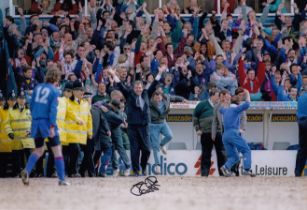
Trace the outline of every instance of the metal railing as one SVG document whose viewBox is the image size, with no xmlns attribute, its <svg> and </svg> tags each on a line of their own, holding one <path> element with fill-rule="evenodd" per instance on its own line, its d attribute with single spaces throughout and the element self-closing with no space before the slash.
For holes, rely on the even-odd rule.
<svg viewBox="0 0 307 210">
<path fill-rule="evenodd" d="M 9 0 L 9 15 L 17 18 L 20 15 L 15 14 L 15 7 L 13 3 L 13 0 Z M 284 15 L 289 16 L 293 16 L 294 14 L 294 10 L 293 6 L 294 0 L 290 0 L 290 13 L 284 13 Z M 217 0 L 217 16 L 221 16 L 222 13 L 221 8 L 221 0 Z M 84 15 L 87 16 L 88 16 L 88 1 L 85 1 L 84 10 Z M 54 16 L 52 15 L 42 14 L 40 17 L 45 18 L 50 18 Z M 163 6 L 163 2 L 162 0 L 158 0 L 159 2 L 159 8 L 162 8 Z M 179 16 L 184 17 L 189 17 L 192 15 L 190 14 L 182 14 Z M 274 13 L 270 13 L 269 16 L 275 16 L 275 14 Z M 262 13 L 258 13 L 255 15 L 260 16 L 262 15 Z M 233 14 L 233 16 L 238 16 L 238 14 Z M 24 16 L 28 17 L 31 15 L 26 15 Z"/>
</svg>

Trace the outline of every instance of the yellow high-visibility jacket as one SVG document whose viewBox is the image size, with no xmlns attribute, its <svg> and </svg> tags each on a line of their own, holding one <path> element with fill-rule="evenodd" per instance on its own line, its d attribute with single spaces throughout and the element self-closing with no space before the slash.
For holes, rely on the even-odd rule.
<svg viewBox="0 0 307 210">
<path fill-rule="evenodd" d="M 0 107 L 0 152 L 3 152 L 8 153 L 12 152 L 12 141 L 8 136 L 9 131 L 10 133 L 9 116 L 9 112 L 8 110 L 4 110 L 3 107 Z"/>
<path fill-rule="evenodd" d="M 59 97 L 58 99 L 57 116 L 57 122 L 58 130 L 60 138 L 61 144 L 64 145 L 68 145 L 67 139 L 66 136 L 67 135 L 66 130 L 66 125 L 65 121 L 67 108 L 67 99 L 64 97 Z"/>
<path fill-rule="evenodd" d="M 92 130 L 92 118 L 90 110 L 91 108 L 90 104 L 86 101 L 82 99 L 80 103 L 76 100 L 72 101 L 73 100 L 67 100 L 67 109 L 65 122 L 67 135 L 66 134 L 67 142 L 72 143 L 86 144 L 87 142 L 87 138 L 92 138 L 93 131 Z M 82 120 L 83 124 L 84 125 L 78 125 L 77 122 Z"/>
<path fill-rule="evenodd" d="M 12 142 L 12 149 L 15 150 L 19 150 L 27 148 L 30 149 L 35 148 L 34 141 L 29 135 L 31 130 L 31 117 L 30 110 L 25 108 L 21 111 L 18 108 L 9 110 L 9 117 L 10 127 L 14 135 L 14 139 Z"/>
</svg>

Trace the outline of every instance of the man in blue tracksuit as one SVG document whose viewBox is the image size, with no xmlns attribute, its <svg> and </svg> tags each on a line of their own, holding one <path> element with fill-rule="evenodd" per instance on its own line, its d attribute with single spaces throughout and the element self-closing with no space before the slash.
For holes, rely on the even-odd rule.
<svg viewBox="0 0 307 210">
<path fill-rule="evenodd" d="M 61 77 L 61 72 L 56 68 L 52 68 L 48 70 L 45 79 L 45 83 L 39 84 L 34 90 L 32 98 L 30 107 L 32 118 L 31 131 L 31 135 L 35 142 L 35 149 L 30 156 L 26 165 L 25 169 L 21 172 L 21 176 L 22 180 L 25 185 L 29 185 L 29 176 L 38 159 L 43 155 L 44 151 L 44 140 L 48 137 L 50 145 L 54 154 L 55 163 L 57 174 L 59 178 L 59 185 L 69 185 L 69 183 L 65 181 L 65 170 L 63 157 L 60 142 L 56 121 L 58 101 L 58 91 L 56 87 Z"/>
<path fill-rule="evenodd" d="M 239 152 L 243 154 L 244 166 L 243 164 L 244 169 L 241 174 L 244 176 L 255 176 L 251 170 L 251 151 L 246 141 L 240 134 L 240 117 L 241 113 L 249 108 L 250 104 L 250 98 L 249 91 L 245 90 L 246 101 L 238 106 L 233 104 L 230 105 L 230 101 L 228 100 L 224 103 L 222 108 L 219 110 L 222 115 L 224 126 L 223 141 L 227 156 L 227 160 L 225 164 L 221 168 L 222 173 L 226 176 L 231 176 L 233 175 L 230 170 L 234 165 L 240 161 L 238 153 Z M 238 96 L 233 96 L 236 97 Z"/>
<path fill-rule="evenodd" d="M 295 176 L 298 177 L 302 176 L 302 173 L 306 163 L 307 157 L 307 89 L 304 88 L 304 91 L 303 91 L 298 99 L 297 114 L 297 118 L 299 130 L 299 147 L 296 159 Z"/>
</svg>

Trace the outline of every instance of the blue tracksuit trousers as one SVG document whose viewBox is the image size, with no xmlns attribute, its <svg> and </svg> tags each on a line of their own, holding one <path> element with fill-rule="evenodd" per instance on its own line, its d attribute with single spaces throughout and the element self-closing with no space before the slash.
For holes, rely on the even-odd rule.
<svg viewBox="0 0 307 210">
<path fill-rule="evenodd" d="M 250 170 L 251 166 L 251 151 L 245 139 L 241 136 L 239 131 L 236 129 L 230 129 L 225 131 L 223 135 L 223 142 L 225 149 L 227 157 L 227 160 L 225 164 L 225 167 L 230 170 L 231 169 L 233 165 L 240 161 L 238 152 L 242 153 L 243 155 L 244 170 Z"/>
</svg>

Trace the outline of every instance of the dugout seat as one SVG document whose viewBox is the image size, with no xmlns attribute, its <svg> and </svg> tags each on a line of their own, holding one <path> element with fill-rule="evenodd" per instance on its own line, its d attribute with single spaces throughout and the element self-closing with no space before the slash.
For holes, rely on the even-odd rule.
<svg viewBox="0 0 307 210">
<path fill-rule="evenodd" d="M 198 141 L 196 145 L 196 149 L 195 147 L 196 150 L 201 150 L 202 148 L 200 141 Z"/>
<path fill-rule="evenodd" d="M 187 150 L 187 147 L 185 142 L 171 142 L 170 144 L 169 142 L 168 149 L 171 150 Z"/>
<path fill-rule="evenodd" d="M 290 143 L 288 142 L 274 142 L 273 144 L 273 148 L 271 149 L 276 150 L 287 150 L 287 149 L 290 145 Z"/>
</svg>

